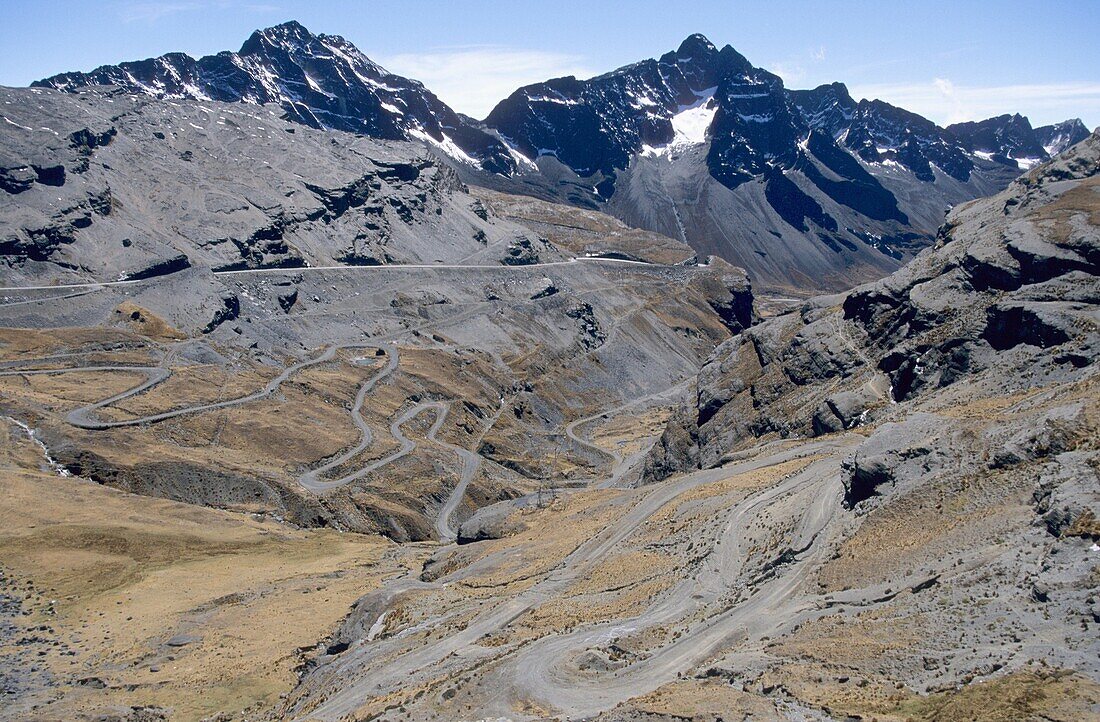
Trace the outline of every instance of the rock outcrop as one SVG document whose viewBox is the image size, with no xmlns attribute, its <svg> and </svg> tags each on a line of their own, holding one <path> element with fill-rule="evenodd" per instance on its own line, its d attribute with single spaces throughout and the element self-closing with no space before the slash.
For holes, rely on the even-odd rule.
<svg viewBox="0 0 1100 722">
<path fill-rule="evenodd" d="M 972 405 L 994 396 L 1030 396 L 1049 386 L 1072 388 L 1092 378 L 1100 351 L 1100 285 L 1100 135 L 1095 134 L 1057 158 L 1027 174 L 998 195 L 955 209 L 939 233 L 936 245 L 892 276 L 842 295 L 813 298 L 798 310 L 762 323 L 723 343 L 699 373 L 697 401 L 692 418 L 674 420 L 648 461 L 650 479 L 689 468 L 719 464 L 725 454 L 770 437 L 808 437 L 890 422 L 904 424 L 913 413 L 938 404 Z M 896 464 L 877 451 L 853 463 L 851 499 L 864 498 L 889 478 Z"/>
<path fill-rule="evenodd" d="M 505 244 L 523 245 L 544 261 L 563 257 L 520 224 L 480 213 L 454 170 L 416 144 L 373 140 L 343 132 L 315 130 L 281 119 L 270 107 L 203 101 L 156 101 L 115 90 L 95 88 L 67 92 L 36 88 L 0 90 L 7 124 L 0 142 L 0 255 L 11 278 L 37 282 L 138 280 L 194 267 L 218 270 L 448 261 L 479 256 L 492 263 Z"/>
</svg>

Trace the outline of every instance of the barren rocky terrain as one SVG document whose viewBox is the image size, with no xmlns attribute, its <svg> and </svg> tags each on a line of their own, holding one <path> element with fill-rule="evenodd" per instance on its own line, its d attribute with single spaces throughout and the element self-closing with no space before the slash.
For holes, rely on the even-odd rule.
<svg viewBox="0 0 1100 722">
<path fill-rule="evenodd" d="M 1100 334 L 1100 135 L 1094 135 L 989 197 L 954 208 L 932 246 L 891 276 L 838 295 L 800 299 L 754 296 L 744 271 L 601 213 L 466 185 L 452 168 L 417 145 L 292 124 L 263 105 L 146 99 L 93 87 L 68 94 L 46 89 L 0 90 L 5 131 L 0 140 L 0 478 L 0 717 L 56 720 L 848 720 L 1080 720 L 1100 717 L 1100 494 L 1096 363 Z"/>
</svg>

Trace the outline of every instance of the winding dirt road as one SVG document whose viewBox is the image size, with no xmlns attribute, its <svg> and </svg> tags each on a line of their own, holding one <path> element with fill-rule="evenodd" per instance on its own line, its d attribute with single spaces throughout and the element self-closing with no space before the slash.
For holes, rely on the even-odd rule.
<svg viewBox="0 0 1100 722">
<path fill-rule="evenodd" d="M 11 366 L 57 360 L 78 354 L 59 354 L 48 357 L 0 364 L 0 376 L 54 375 L 83 372 L 140 373 L 146 377 L 142 382 L 122 392 L 71 411 L 65 417 L 65 421 L 74 427 L 91 430 L 103 430 L 158 422 L 177 417 L 236 406 L 271 396 L 292 376 L 301 370 L 333 359 L 339 350 L 355 348 L 379 348 L 385 352 L 388 361 L 381 369 L 361 385 L 351 411 L 352 420 L 360 432 L 360 440 L 355 446 L 323 465 L 305 472 L 298 480 L 303 487 L 316 492 L 344 485 L 362 477 L 407 455 L 416 448 L 416 442 L 405 436 L 400 427 L 425 411 L 434 411 L 436 419 L 426 437 L 431 441 L 456 453 L 463 462 L 459 481 L 446 500 L 436 521 L 436 528 L 441 540 L 453 541 L 456 534 L 449 521 L 461 501 L 480 464 L 480 457 L 471 451 L 439 440 L 435 436 L 447 417 L 448 405 L 444 402 L 425 402 L 412 407 L 391 424 L 391 434 L 402 444 L 399 450 L 352 473 L 334 480 L 322 479 L 325 473 L 342 465 L 369 447 L 373 440 L 372 431 L 362 415 L 362 409 L 367 397 L 379 382 L 390 375 L 399 365 L 400 353 L 396 345 L 387 342 L 342 344 L 329 346 L 319 355 L 286 368 L 256 392 L 225 401 L 196 405 L 124 420 L 106 421 L 95 417 L 98 410 L 142 393 L 170 378 L 171 370 L 162 366 L 133 366 L 111 365 L 83 366 L 52 369 L 18 369 Z"/>
<path fill-rule="evenodd" d="M 169 369 L 157 366 L 109 366 L 98 366 L 70 367 L 55 369 L 37 369 L 2 371 L 0 376 L 55 375 L 82 372 L 111 372 L 140 373 L 146 376 L 144 381 L 120 393 L 70 412 L 65 417 L 66 422 L 79 428 L 90 429 L 103 429 L 140 423 L 153 419 L 147 418 L 114 422 L 107 422 L 89 419 L 90 414 L 99 409 L 144 392 L 169 378 L 171 374 Z M 189 408 L 170 413 L 177 415 L 189 412 Z"/>
<path fill-rule="evenodd" d="M 685 580 L 640 616 L 581 629 L 570 634 L 547 636 L 524 648 L 504 664 L 514 678 L 516 695 L 546 703 L 567 718 L 582 718 L 612 707 L 625 700 L 649 692 L 714 656 L 733 641 L 754 641 L 799 622 L 799 613 L 814 608 L 812 602 L 794 594 L 824 550 L 814 543 L 840 506 L 839 457 L 833 454 L 784 481 L 737 504 L 728 515 L 724 528 L 702 570 Z M 804 509 L 799 526 L 782 558 L 790 557 L 785 566 L 761 584 L 746 589 L 750 596 L 701 622 L 687 626 L 679 636 L 653 651 L 650 655 L 620 669 L 596 673 L 579 669 L 577 657 L 589 648 L 610 642 L 623 632 L 680 624 L 698 610 L 722 609 L 729 582 L 740 577 L 750 548 L 741 538 L 741 531 L 755 518 L 779 505 Z"/>
<path fill-rule="evenodd" d="M 698 486 L 813 454 L 841 451 L 857 443 L 859 436 L 832 438 L 770 453 L 724 467 L 692 473 L 652 487 L 614 521 L 566 556 L 558 566 L 530 588 L 497 602 L 490 602 L 460 631 L 411 648 L 402 634 L 355 646 L 322 668 L 326 679 L 340 679 L 343 683 L 310 704 L 309 697 L 293 713 L 296 719 L 336 720 L 354 712 L 364 701 L 498 658 L 502 669 L 497 696 L 486 699 L 476 713 L 485 717 L 508 713 L 517 698 L 538 700 L 569 716 L 586 716 L 655 687 L 711 654 L 734 634 L 758 638 L 780 619 L 796 623 L 798 614 L 777 616 L 770 611 L 785 605 L 798 610 L 809 603 L 795 592 L 812 566 L 806 563 L 823 552 L 818 540 L 836 513 L 842 491 L 837 472 L 839 455 L 832 453 L 785 480 L 745 499 L 731 510 L 707 564 L 691 578 L 680 583 L 642 616 L 605 625 L 588 626 L 572 633 L 549 636 L 507 652 L 478 645 L 485 635 L 501 630 L 524 613 L 559 597 L 569 586 L 586 575 L 672 499 Z M 721 602 L 749 555 L 738 535 L 748 519 L 778 506 L 805 510 L 782 563 L 775 563 L 771 575 L 745 588 L 746 600 L 691 626 L 682 637 L 660 648 L 643 661 L 612 672 L 580 673 L 574 659 L 603 637 L 616 635 L 616 627 L 648 627 L 683 619 L 704 606 Z M 468 567 L 428 584 L 411 575 L 389 583 L 386 594 L 449 585 L 473 573 Z"/>
<path fill-rule="evenodd" d="M 391 344 L 382 343 L 377 346 L 386 353 L 387 362 L 380 370 L 361 385 L 351 411 L 352 420 L 361 433 L 358 444 L 320 467 L 305 472 L 298 480 L 303 487 L 316 491 L 339 485 L 339 483 L 322 481 L 321 477 L 329 471 L 342 465 L 352 458 L 366 449 L 373 441 L 372 431 L 362 415 L 362 408 L 367 396 L 381 380 L 389 376 L 399 365 L 400 356 L 398 348 Z M 343 484 L 352 479 L 345 477 Z"/>
<path fill-rule="evenodd" d="M 681 393 L 694 381 L 694 377 L 688 377 L 673 385 L 647 395 L 636 398 L 621 405 L 570 422 L 565 428 L 565 435 L 576 443 L 599 454 L 610 458 L 612 463 L 611 474 L 601 481 L 599 486 L 603 488 L 615 486 L 638 459 L 636 455 L 626 459 L 618 450 L 608 450 L 593 443 L 588 438 L 578 435 L 577 431 L 579 427 L 598 420 L 611 418 L 625 411 L 660 400 L 668 400 Z"/>
<path fill-rule="evenodd" d="M 54 369 L 37 369 L 0 371 L 0 376 L 45 375 L 85 372 L 118 372 L 141 373 L 147 376 L 145 381 L 118 394 L 71 411 L 65 416 L 65 421 L 74 427 L 91 430 L 102 430 L 153 423 L 186 415 L 232 407 L 268 397 L 276 393 L 284 382 L 303 369 L 331 360 L 339 350 L 351 348 L 376 348 L 378 343 L 357 343 L 330 345 L 318 356 L 289 366 L 258 391 L 229 400 L 200 404 L 124 420 L 108 421 L 96 418 L 94 414 L 98 410 L 146 391 L 170 377 L 172 372 L 163 366 L 83 366 Z M 36 359 L 27 363 L 37 362 L 45 359 Z"/>
<path fill-rule="evenodd" d="M 595 256 L 582 256 L 564 260 L 520 265 L 492 264 L 394 264 L 372 265 L 332 265 L 283 268 L 268 268 L 213 271 L 214 276 L 231 276 L 257 274 L 291 274 L 338 270 L 362 272 L 381 272 L 407 270 L 488 270 L 511 271 L 565 266 L 577 263 L 620 264 L 658 268 L 691 267 L 707 267 L 683 265 L 669 266 L 645 261 Z M 147 283 L 156 283 L 172 276 L 170 274 L 140 279 L 124 279 L 112 281 L 95 281 L 61 284 L 46 284 L 19 286 L 0 286 L 0 293 L 12 293 L 28 291 L 81 289 L 96 290 Z M 27 301 L 20 301 L 2 305 L 16 305 Z M 35 299 L 35 301 L 52 299 Z"/>
<path fill-rule="evenodd" d="M 421 402 L 411 407 L 393 421 L 390 426 L 391 436 L 401 444 L 398 450 L 337 479 L 321 479 L 320 474 L 343 464 L 368 447 L 371 441 L 371 433 L 360 413 L 363 399 L 377 381 L 396 366 L 397 355 L 395 350 L 388 365 L 362 387 L 352 415 L 363 434 L 359 444 L 327 464 L 303 475 L 298 481 L 305 487 L 316 493 L 345 485 L 357 480 L 406 456 L 416 449 L 417 442 L 405 435 L 402 427 L 425 412 L 432 412 L 435 418 L 426 435 L 428 441 L 454 452 L 463 461 L 459 481 L 451 492 L 438 513 L 435 525 L 440 540 L 445 542 L 454 541 L 457 532 L 451 525 L 450 520 L 461 501 L 469 484 L 475 476 L 480 464 L 480 457 L 467 449 L 437 439 L 437 434 L 446 420 L 449 409 L 448 402 L 439 401 Z"/>
<path fill-rule="evenodd" d="M 404 631 L 388 637 L 365 640 L 311 673 L 343 681 L 340 686 L 316 697 L 306 696 L 294 714 L 300 719 L 336 720 L 353 713 L 364 701 L 459 672 L 489 666 L 495 684 L 481 685 L 478 715 L 507 715 L 516 699 L 532 700 L 568 719 L 582 719 L 648 692 L 717 656 L 758 642 L 815 614 L 817 599 L 802 588 L 807 576 L 828 548 L 824 542 L 841 506 L 841 454 L 863 438 L 848 434 L 806 443 L 796 448 L 765 452 L 748 460 L 675 478 L 638 492 L 630 506 L 528 589 L 498 600 L 490 600 L 465 627 L 436 639 L 421 639 Z M 700 485 L 818 453 L 821 457 L 787 478 L 736 503 L 724 514 L 706 559 L 640 615 L 545 636 L 511 648 L 481 647 L 484 636 L 504 629 L 525 613 L 561 598 L 573 584 L 587 576 L 669 502 Z M 97 410 L 150 389 L 168 378 L 171 371 L 161 366 L 98 366 L 0 371 L 0 376 L 101 372 L 142 373 L 147 377 L 134 387 L 69 413 L 65 419 L 76 427 L 98 429 L 154 422 L 187 414 L 229 407 L 269 396 L 297 371 L 332 359 L 340 348 L 383 348 L 388 361 L 361 385 L 350 413 L 361 435 L 357 445 L 299 478 L 303 486 L 317 493 L 355 481 L 410 454 L 418 445 L 403 428 L 428 411 L 435 417 L 424 438 L 457 454 L 463 463 L 459 480 L 440 509 L 435 524 L 439 539 L 450 542 L 455 536 L 451 521 L 480 465 L 478 454 L 436 438 L 450 411 L 447 401 L 424 401 L 411 406 L 391 422 L 390 431 L 399 449 L 342 477 L 326 480 L 322 475 L 347 463 L 370 446 L 373 434 L 362 415 L 362 407 L 378 383 L 398 369 L 400 355 L 396 345 L 376 342 L 331 346 L 315 357 L 289 366 L 257 392 L 236 398 L 115 422 L 94 418 Z M 582 663 L 582 655 L 597 654 L 618 637 L 639 630 L 677 629 L 643 657 L 601 671 Z M 756 541 L 744 535 L 753 523 L 773 514 L 798 519 L 769 564 L 750 568 Z M 577 432 L 583 425 L 683 391 L 684 382 L 615 408 L 570 422 L 565 434 L 587 448 L 600 449 Z M 465 567 L 432 583 L 419 580 L 414 573 L 388 584 L 382 591 L 390 601 L 411 589 L 439 589 L 476 573 L 473 567 Z M 615 479 L 625 462 L 621 455 L 613 453 Z"/>
</svg>

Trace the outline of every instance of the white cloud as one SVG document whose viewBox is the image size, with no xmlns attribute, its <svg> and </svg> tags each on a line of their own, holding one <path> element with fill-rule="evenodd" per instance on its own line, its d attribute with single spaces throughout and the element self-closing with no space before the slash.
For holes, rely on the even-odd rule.
<svg viewBox="0 0 1100 722">
<path fill-rule="evenodd" d="M 595 74 L 579 56 L 543 51 L 518 49 L 500 46 L 476 46 L 470 47 L 447 48 L 421 53 L 373 58 L 392 72 L 421 81 L 442 100 L 458 111 L 479 118 L 485 117 L 495 104 L 523 85 L 543 81 L 550 78 L 573 75 L 584 79 Z"/>
<path fill-rule="evenodd" d="M 807 65 L 817 65 L 823 63 L 828 55 L 824 44 L 815 48 L 811 48 L 805 52 L 783 60 L 773 62 L 765 66 L 768 70 L 781 77 L 788 88 L 800 86 L 808 77 Z"/>
<path fill-rule="evenodd" d="M 1100 82 L 1072 82 L 991 86 L 976 86 L 960 85 L 942 77 L 924 83 L 852 85 L 850 91 L 854 98 L 880 99 L 924 116 L 942 125 L 966 121 L 979 120 L 1007 113 L 1017 112 L 1028 116 L 1033 125 L 1041 125 L 1075 117 L 1094 123 L 1100 118 Z"/>
<path fill-rule="evenodd" d="M 790 60 L 788 61 L 780 61 L 772 63 L 768 69 L 773 73 L 779 76 L 783 81 L 785 86 L 789 88 L 799 86 L 805 79 L 807 75 L 806 71 L 803 65 L 797 61 Z"/>
<path fill-rule="evenodd" d="M 933 81 L 933 85 L 944 95 L 948 97 L 954 96 L 954 85 L 950 80 L 941 78 L 935 78 Z"/>
</svg>

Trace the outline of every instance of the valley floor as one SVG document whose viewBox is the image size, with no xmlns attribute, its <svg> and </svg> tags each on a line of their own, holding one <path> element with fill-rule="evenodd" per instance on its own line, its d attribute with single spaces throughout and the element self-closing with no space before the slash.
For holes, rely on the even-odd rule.
<svg viewBox="0 0 1100 722">
<path fill-rule="evenodd" d="M 923 512 L 892 513 L 893 534 L 939 549 L 936 559 L 883 573 L 854 563 L 852 555 L 876 524 L 860 524 L 842 505 L 841 463 L 867 432 L 847 432 L 816 440 L 774 442 L 729 459 L 725 465 L 639 488 L 601 487 L 553 495 L 511 511 L 512 535 L 471 545 L 405 544 L 327 530 L 292 530 L 274 521 L 133 495 L 56 473 L 24 429 L 8 422 L 4 458 L 5 493 L 0 501 L 0 560 L 4 575 L 4 692 L 17 702 L 5 714 L 14 719 L 161 719 L 543 719 L 659 720 L 764 719 L 1035 719 L 1086 720 L 1100 705 L 1100 686 L 1085 676 L 1030 662 L 1000 675 L 994 666 L 957 692 L 953 683 L 916 683 L 906 665 L 918 654 L 928 682 L 957 666 L 971 669 L 986 647 L 947 649 L 943 616 L 949 595 L 971 587 L 1013 551 L 995 535 L 1027 510 L 1017 499 L 993 508 L 977 497 L 954 502 L 984 506 L 978 517 L 956 516 L 937 529 Z M 1042 658 L 1042 629 L 1022 630 L 992 598 L 946 625 L 964 638 L 994 620 L 1019 643 L 1020 658 Z M 629 409 L 581 425 L 585 440 L 619 455 L 660 427 L 631 424 Z"/>
</svg>

